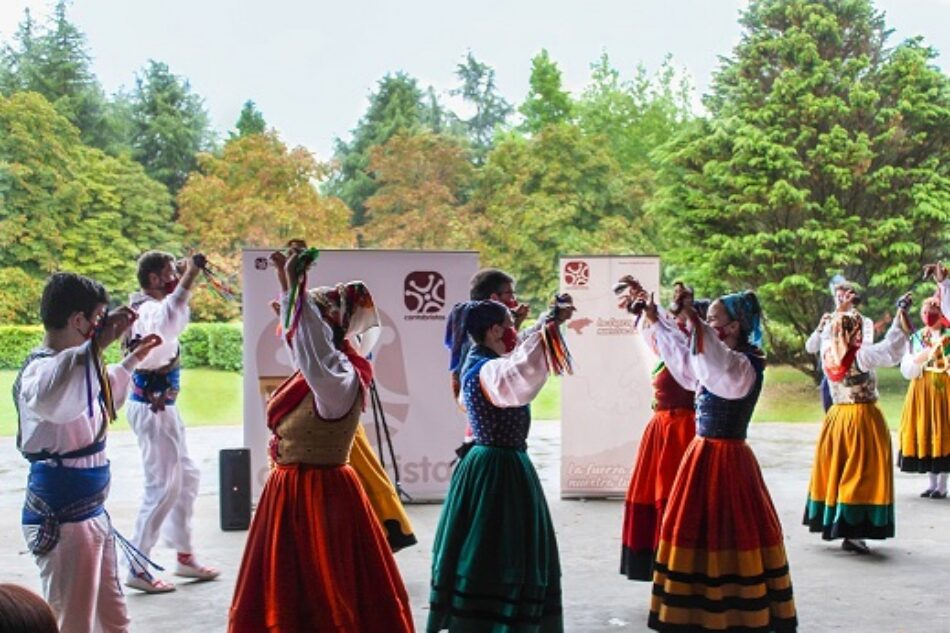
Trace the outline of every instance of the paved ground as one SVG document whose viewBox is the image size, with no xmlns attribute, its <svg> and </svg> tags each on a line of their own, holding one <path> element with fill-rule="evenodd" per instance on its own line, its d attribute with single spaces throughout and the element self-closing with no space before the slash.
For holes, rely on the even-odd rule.
<svg viewBox="0 0 950 633">
<path fill-rule="evenodd" d="M 943 593 L 950 585 L 950 500 L 919 499 L 918 494 L 925 484 L 924 477 L 896 474 L 898 538 L 873 545 L 873 555 L 857 558 L 807 532 L 800 523 L 817 425 L 759 424 L 752 427 L 750 441 L 762 465 L 766 479 L 785 528 L 787 546 L 802 632 L 829 631 L 903 633 L 950 631 L 950 601 Z M 559 425 L 549 421 L 534 424 L 530 448 L 545 486 L 558 534 L 563 565 L 566 630 L 581 633 L 645 631 L 650 586 L 628 581 L 618 574 L 622 504 L 621 500 L 561 501 L 558 496 Z M 189 430 L 190 447 L 204 475 L 196 515 L 196 541 L 203 559 L 223 568 L 222 578 L 216 582 L 179 585 L 177 593 L 149 597 L 135 592 L 128 597 L 134 633 L 223 631 L 246 533 L 219 531 L 217 492 L 217 450 L 241 445 L 241 429 L 236 427 Z M 31 557 L 19 553 L 25 549 L 18 523 L 26 470 L 12 446 L 12 438 L 4 438 L 0 450 L 0 476 L 5 485 L 0 492 L 0 581 L 20 583 L 39 590 L 37 576 Z M 109 442 L 114 468 L 112 493 L 107 506 L 118 529 L 130 537 L 142 481 L 138 452 L 131 433 L 115 433 Z M 411 596 L 418 627 L 422 630 L 426 614 L 430 542 L 441 508 L 434 504 L 408 508 L 421 544 L 396 556 Z M 172 564 L 174 555 L 167 550 L 154 551 L 159 563 Z"/>
</svg>

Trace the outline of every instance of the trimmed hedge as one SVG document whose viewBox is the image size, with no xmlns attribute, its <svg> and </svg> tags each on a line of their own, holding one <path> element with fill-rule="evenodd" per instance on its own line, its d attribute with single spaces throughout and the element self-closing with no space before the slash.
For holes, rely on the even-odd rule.
<svg viewBox="0 0 950 633">
<path fill-rule="evenodd" d="M 197 323 L 188 325 L 180 338 L 182 350 L 182 364 L 184 368 L 205 367 L 229 371 L 241 371 L 243 366 L 243 337 L 241 325 L 232 323 Z M 19 369 L 30 350 L 40 345 L 43 338 L 43 328 L 39 326 L 0 326 L 0 369 Z M 107 362 L 114 363 L 121 359 L 120 345 L 114 344 L 106 350 L 105 357 Z"/>
</svg>

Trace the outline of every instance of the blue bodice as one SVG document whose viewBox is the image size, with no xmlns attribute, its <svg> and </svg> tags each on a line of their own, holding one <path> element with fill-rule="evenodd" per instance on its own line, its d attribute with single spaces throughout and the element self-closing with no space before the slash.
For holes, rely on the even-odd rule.
<svg viewBox="0 0 950 633">
<path fill-rule="evenodd" d="M 707 390 L 704 386 L 700 388 L 696 399 L 697 415 L 697 435 L 708 438 L 745 439 L 748 426 L 761 391 L 764 373 L 765 361 L 758 350 L 744 352 L 756 373 L 755 383 L 747 395 L 739 399 L 733 400 L 722 398 Z"/>
<path fill-rule="evenodd" d="M 525 451 L 527 446 L 526 441 L 530 426 L 530 409 L 528 405 L 517 407 L 498 407 L 491 403 L 482 390 L 480 382 L 480 372 L 485 363 L 499 356 L 484 347 L 479 346 L 474 348 L 466 360 L 462 375 L 461 386 L 463 399 L 475 443 L 480 445 L 513 448 Z"/>
</svg>

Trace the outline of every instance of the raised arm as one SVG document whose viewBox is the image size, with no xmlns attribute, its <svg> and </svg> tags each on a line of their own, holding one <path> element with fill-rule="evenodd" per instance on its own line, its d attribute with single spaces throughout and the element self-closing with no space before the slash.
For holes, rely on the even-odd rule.
<svg viewBox="0 0 950 633">
<path fill-rule="evenodd" d="M 480 372 L 480 380 L 482 389 L 487 398 L 497 407 L 514 407 L 527 405 L 537 396 L 549 375 L 544 352 L 541 330 L 534 330 L 509 356 L 493 359 L 485 363 Z"/>
<path fill-rule="evenodd" d="M 333 345 L 333 329 L 322 317 L 317 306 L 308 294 L 304 292 L 299 324 L 289 346 L 295 365 L 301 372 L 314 394 L 317 409 L 321 416 L 327 419 L 339 419 L 349 412 L 359 392 L 359 379 L 353 366 L 343 353 Z M 289 307 L 289 294 L 281 293 L 281 322 L 285 320 Z"/>
<path fill-rule="evenodd" d="M 698 385 L 697 376 L 690 361 L 691 355 L 689 337 L 681 331 L 672 318 L 663 318 L 662 310 L 659 319 L 650 325 L 650 328 L 657 351 L 667 369 L 679 385 L 688 390 L 695 391 Z"/>
<path fill-rule="evenodd" d="M 703 352 L 689 355 L 690 365 L 699 383 L 716 395 L 726 399 L 739 399 L 747 395 L 756 383 L 756 372 L 747 356 L 731 349 L 720 340 L 715 330 L 704 322 L 700 321 L 693 326 L 701 328 Z"/>
<path fill-rule="evenodd" d="M 908 338 L 899 325 L 899 319 L 895 318 L 885 336 L 883 340 L 869 345 L 865 342 L 857 352 L 855 361 L 861 370 L 866 371 L 876 368 L 894 366 L 901 362 L 903 357 L 907 350 Z"/>
</svg>

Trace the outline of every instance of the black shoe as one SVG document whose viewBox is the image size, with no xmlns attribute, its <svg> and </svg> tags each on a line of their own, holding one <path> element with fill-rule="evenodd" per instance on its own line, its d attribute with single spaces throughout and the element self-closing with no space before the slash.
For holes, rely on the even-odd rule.
<svg viewBox="0 0 950 633">
<path fill-rule="evenodd" d="M 841 548 L 845 551 L 847 551 L 862 555 L 870 553 L 870 549 L 862 540 L 843 539 Z"/>
<path fill-rule="evenodd" d="M 947 493 L 946 491 L 940 492 L 942 491 L 934 491 L 930 496 L 930 498 L 937 499 L 942 499 L 947 497 Z"/>
<path fill-rule="evenodd" d="M 937 491 L 932 489 L 928 489 L 923 492 L 920 495 L 921 498 L 927 498 L 932 496 L 932 495 Z"/>
</svg>

